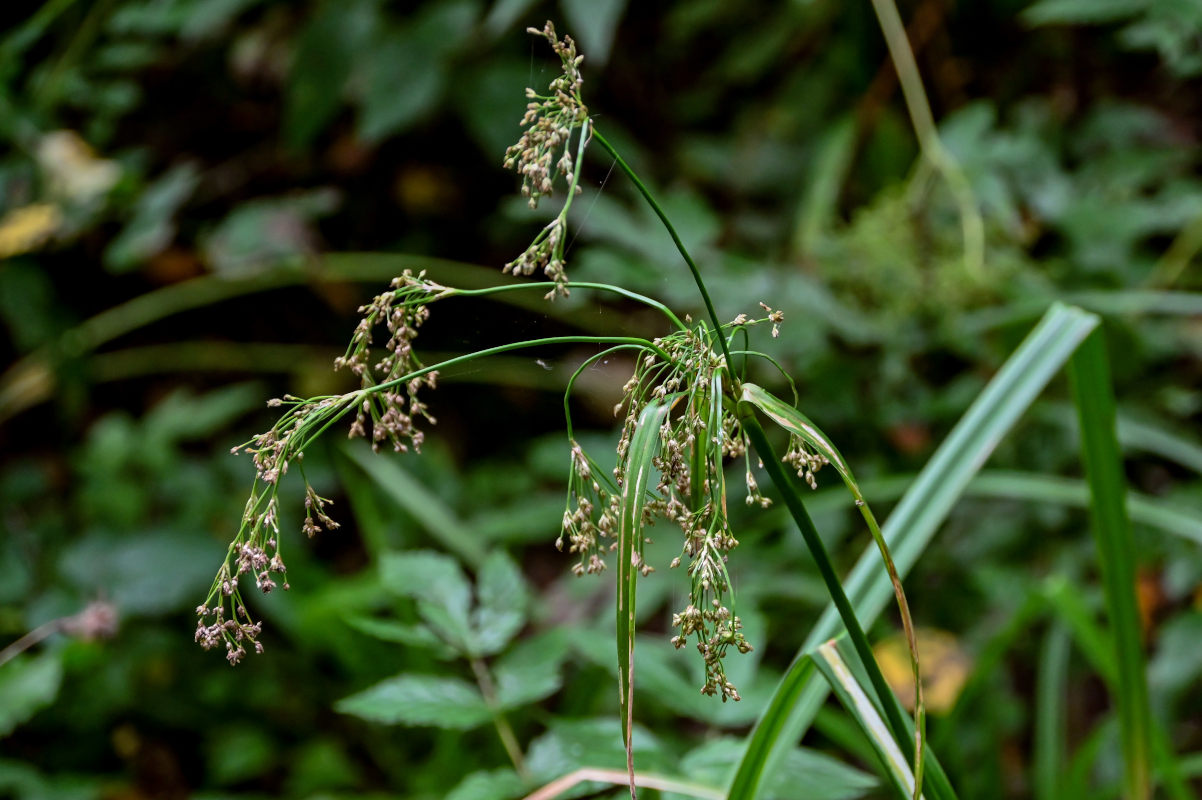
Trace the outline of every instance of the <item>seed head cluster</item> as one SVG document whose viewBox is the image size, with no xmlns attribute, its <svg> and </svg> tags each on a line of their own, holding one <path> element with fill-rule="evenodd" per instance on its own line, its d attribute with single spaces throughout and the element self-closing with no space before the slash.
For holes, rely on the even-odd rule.
<svg viewBox="0 0 1202 800">
<path fill-rule="evenodd" d="M 738 701 L 738 689 L 727 679 L 723 661 L 731 647 L 745 654 L 752 649 L 733 610 L 733 591 L 726 561 L 738 543 L 727 515 L 725 461 L 743 458 L 748 504 L 766 507 L 771 503 L 760 491 L 752 471 L 747 438 L 732 410 L 730 378 L 724 358 L 715 348 L 713 332 L 702 323 L 653 341 L 659 352 L 648 351 L 640 357 L 614 414 L 624 414 L 623 430 L 617 446 L 618 464 L 611 476 L 604 473 L 575 440 L 571 444 L 568 502 L 557 546 L 579 556 L 572 570 L 578 575 L 600 573 L 605 567 L 605 554 L 616 548 L 622 499 L 620 490 L 630 470 L 630 448 L 642 411 L 654 400 L 673 406 L 660 427 L 657 451 L 652 462 L 661 479 L 643 506 L 643 525 L 661 517 L 676 523 L 683 533 L 682 553 L 669 564 L 674 568 L 686 563 L 691 585 L 688 604 L 673 615 L 674 644 L 678 649 L 693 641 L 705 663 L 704 693 Z M 785 459 L 814 483 L 813 473 L 826 461 L 795 439 Z M 766 324 L 778 327 L 784 314 L 765 307 L 767 317 L 753 320 L 742 314 L 726 328 Z M 644 540 L 636 542 L 634 559 L 643 576 L 654 570 L 642 556 Z"/>
<path fill-rule="evenodd" d="M 433 425 L 436 421 L 417 394 L 422 387 L 436 388 L 438 373 L 432 370 L 405 380 L 404 376 L 423 372 L 412 346 L 420 327 L 429 317 L 428 303 L 454 293 L 451 289 L 427 280 L 424 272 L 415 275 L 408 269 L 401 276 L 393 280 L 390 291 L 379 295 L 358 310 L 363 315 L 353 334 L 346 353 L 335 360 L 335 369 L 347 369 L 359 377 L 364 391 L 356 409 L 356 415 L 349 432 L 350 437 L 367 437 L 369 426 L 373 450 L 378 450 L 382 442 L 389 442 L 395 452 L 420 451 L 425 435 L 414 423 L 419 416 Z M 374 334 L 382 324 L 388 335 L 383 357 L 371 365 Z"/>
<path fill-rule="evenodd" d="M 503 162 L 505 168 L 515 170 L 522 178 L 521 191 L 531 208 L 537 208 L 540 198 L 553 194 L 555 178 L 562 178 L 568 185 L 568 197 L 561 211 L 539 234 L 518 258 L 506 264 L 503 272 L 529 276 L 540 269 L 556 285 L 547 295 L 548 299 L 568 294 L 564 257 L 568 210 L 573 196 L 581 191 L 579 184 L 580 162 L 588 137 L 588 110 L 581 98 L 583 80 L 579 69 L 583 60 L 570 36 L 559 39 L 552 23 L 548 21 L 543 29 L 529 28 L 528 32 L 546 39 L 561 59 L 562 71 L 549 85 L 548 94 L 542 95 L 531 88 L 527 89 L 528 105 L 520 123 L 525 129 L 519 141 L 507 149 Z M 573 132 L 579 129 L 575 158 L 572 151 Z"/>
<path fill-rule="evenodd" d="M 437 372 L 424 370 L 411 346 L 421 324 L 430 316 L 426 304 L 454 292 L 408 270 L 392 282 L 391 289 L 359 309 L 363 316 L 344 355 L 336 359 L 335 367 L 348 369 L 360 379 L 360 389 L 345 394 L 305 399 L 289 395 L 268 401 L 269 407 L 287 409 L 271 429 L 232 449 L 232 453 L 250 453 L 256 474 L 238 532 L 229 547 L 204 603 L 197 607 L 196 641 L 207 650 L 224 643 L 227 661 L 236 665 L 250 649 L 262 653 L 261 623 L 253 620 L 241 593 L 242 576 L 248 576 L 258 590 L 266 594 L 278 588 L 289 589 L 286 566 L 281 553 L 278 494 L 279 482 L 293 464 L 303 473 L 304 450 L 333 422 L 354 413 L 350 436 L 366 436 L 370 426 L 373 449 L 388 441 L 396 451 L 419 450 L 424 436 L 414 423 L 415 416 L 435 421 L 417 395 L 420 387 L 435 387 Z M 328 513 L 329 498 L 321 497 L 305 477 L 303 534 L 312 537 L 322 530 L 333 531 L 340 526 Z M 388 334 L 382 357 L 372 364 L 373 334 L 382 325 Z"/>
</svg>

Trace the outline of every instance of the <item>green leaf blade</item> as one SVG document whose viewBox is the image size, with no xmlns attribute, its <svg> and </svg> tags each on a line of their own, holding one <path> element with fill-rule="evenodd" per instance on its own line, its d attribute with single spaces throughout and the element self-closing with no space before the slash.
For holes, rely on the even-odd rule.
<svg viewBox="0 0 1202 800">
<path fill-rule="evenodd" d="M 882 528 L 899 572 L 904 578 L 971 480 L 1000 441 L 1098 323 L 1098 317 L 1078 309 L 1055 303 L 993 378 L 931 458 Z M 798 741 L 824 700 L 827 689 L 800 672 L 796 662 L 778 688 L 753 731 L 733 786 L 741 791 L 739 797 L 758 798 L 762 782 L 786 748 Z M 873 545 L 860 559 L 843 585 L 856 610 L 857 615 L 866 625 L 876 618 L 892 596 L 892 586 L 879 568 L 879 557 Z M 839 617 L 832 605 L 828 607 L 804 644 L 798 657 L 839 632 Z"/>
<path fill-rule="evenodd" d="M 372 722 L 413 726 L 428 726 L 458 730 L 467 730 L 491 721 L 492 714 L 480 693 L 473 685 L 459 679 L 420 675 L 401 675 L 381 682 L 363 691 L 340 700 L 335 705 L 335 710 Z"/>
</svg>

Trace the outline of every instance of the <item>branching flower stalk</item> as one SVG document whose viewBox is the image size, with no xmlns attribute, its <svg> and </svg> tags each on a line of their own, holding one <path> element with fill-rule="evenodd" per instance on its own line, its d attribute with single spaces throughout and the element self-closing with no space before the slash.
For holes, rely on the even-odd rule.
<svg viewBox="0 0 1202 800">
<path fill-rule="evenodd" d="M 279 483 L 295 463 L 305 483 L 304 519 L 300 529 L 308 536 L 339 528 L 326 509 L 331 501 L 319 495 L 303 474 L 304 451 L 331 426 L 353 414 L 348 436 L 370 438 L 374 450 L 388 442 L 396 452 L 419 451 L 425 438 L 417 420 L 436 421 L 417 394 L 421 388 L 434 388 L 440 370 L 475 359 L 526 348 L 559 344 L 582 343 L 636 346 L 667 360 L 669 354 L 649 340 L 631 337 L 563 336 L 516 342 L 469 353 L 431 366 L 423 366 L 413 350 L 413 341 L 433 302 L 457 296 L 486 296 L 510 291 L 555 288 L 556 283 L 539 283 L 468 290 L 448 288 L 408 271 L 393 281 L 392 289 L 359 309 L 363 316 L 344 355 L 335 360 L 335 367 L 348 369 L 360 379 L 360 389 L 343 394 L 304 399 L 291 396 L 268 401 L 269 407 L 287 409 L 272 428 L 231 449 L 233 453 L 250 453 L 256 473 L 239 527 L 203 603 L 197 608 L 195 639 L 205 650 L 224 645 L 227 661 L 236 665 L 251 650 L 262 653 L 261 624 L 253 618 L 242 592 L 242 576 L 247 576 L 263 594 L 290 587 L 283 555 L 278 496 Z M 616 287 L 585 283 L 576 287 L 609 290 L 634 300 L 644 300 L 677 324 L 683 324 L 659 302 Z M 383 357 L 372 364 L 373 332 L 382 327 L 387 334 Z"/>
<path fill-rule="evenodd" d="M 832 463 L 847 484 L 882 553 L 894 585 L 912 659 L 918 697 L 915 772 L 922 790 L 922 698 L 913 628 L 901 584 L 877 525 L 839 451 L 799 411 L 737 375 L 732 367 L 730 343 L 761 325 L 778 337 L 785 313 L 761 302 L 762 316 L 740 315 L 722 324 L 697 266 L 646 185 L 592 125 L 581 97 L 580 57 L 570 37 L 558 38 L 552 25 L 529 31 L 548 40 L 564 67 L 544 96 L 529 90 L 522 140 L 507 151 L 504 164 L 522 176 L 522 191 L 533 208 L 562 182 L 568 195 L 558 214 L 504 271 L 528 276 L 541 269 L 548 280 L 473 290 L 452 289 L 408 270 L 365 307 L 347 349 L 334 365 L 359 377 L 359 388 L 349 393 L 305 399 L 287 396 L 268 405 L 287 409 L 274 427 L 233 449 L 251 454 L 256 474 L 239 529 L 198 613 L 196 640 L 206 649 L 223 644 L 230 664 L 238 663 L 249 648 L 261 653 L 261 624 L 252 618 L 241 591 L 244 576 L 263 592 L 289 587 L 282 554 L 278 486 L 292 464 L 303 477 L 304 451 L 331 426 L 351 416 L 349 435 L 400 451 L 420 451 L 425 436 L 419 424 L 436 422 L 419 393 L 435 388 L 439 372 L 457 364 L 518 349 L 584 342 L 599 348 L 568 380 L 564 400 L 569 456 L 567 499 L 557 546 L 576 556 L 576 575 L 603 573 L 609 552 L 619 552 L 619 680 L 632 798 L 633 604 L 637 579 L 655 570 L 645 557 L 646 529 L 661 517 L 681 529 L 681 550 L 669 567 L 685 566 L 690 586 L 687 604 L 672 615 L 675 647 L 693 643 L 706 666 L 702 693 L 739 701 L 738 689 L 727 677 L 723 662 L 731 648 L 743 653 L 752 650 L 736 614 L 728 557 L 738 544 L 727 508 L 727 464 L 741 459 L 746 503 L 764 508 L 770 504 L 754 477 L 764 467 L 798 523 L 900 742 L 905 739 L 905 723 L 887 697 L 888 690 L 864 633 L 783 464 L 813 489 L 820 469 Z M 569 282 L 564 261 L 568 211 L 579 187 L 583 159 L 588 142 L 595 139 L 616 161 L 661 220 L 689 268 L 707 312 L 708 320 L 681 319 L 662 303 L 609 284 Z M 413 347 L 431 304 L 451 298 L 536 290 L 552 300 L 574 288 L 615 293 L 661 312 L 672 330 L 660 338 L 563 336 L 499 344 L 425 367 Z M 613 412 L 624 421 L 616 446 L 617 466 L 608 472 L 579 444 L 572 425 L 570 397 L 578 377 L 592 364 L 619 351 L 633 355 L 634 369 Z M 339 527 L 326 511 L 330 503 L 305 480 L 305 516 L 300 529 L 309 536 Z M 785 455 L 777 459 L 756 417 L 765 413 L 789 433 Z M 785 370 L 768 356 L 744 347 L 735 354 L 767 360 L 796 388 Z M 377 337 L 384 340 L 381 353 L 373 355 Z M 517 743 L 503 736 L 512 755 Z"/>
</svg>

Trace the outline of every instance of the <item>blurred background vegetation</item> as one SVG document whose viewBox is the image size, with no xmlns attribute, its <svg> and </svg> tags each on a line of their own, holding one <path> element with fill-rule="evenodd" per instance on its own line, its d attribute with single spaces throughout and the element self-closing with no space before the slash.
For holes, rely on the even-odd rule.
<svg viewBox="0 0 1202 800">
<path fill-rule="evenodd" d="M 1153 703 L 1180 754 L 1202 753 L 1202 436 L 1202 285 L 1195 259 L 1202 242 L 1202 6 L 1195 0 L 915 0 L 899 3 L 942 136 L 969 178 L 987 225 L 985 270 L 966 269 L 955 203 L 923 165 L 880 31 L 867 3 L 577 0 L 337 0 L 51 0 L 0 7 L 0 349 L 0 644 L 49 635 L 0 668 L 0 798 L 352 797 L 509 798 L 580 766 L 622 767 L 613 663 L 612 579 L 576 580 L 555 548 L 567 463 L 560 390 L 589 347 L 487 361 L 450 373 L 428 400 L 438 420 L 421 457 L 367 457 L 335 435 L 305 463 L 344 527 L 308 543 L 300 535 L 301 488 L 283 482 L 292 592 L 257 599 L 267 652 L 234 669 L 192 644 L 193 617 L 239 519 L 253 468 L 228 450 L 274 422 L 266 398 L 348 390 L 329 366 L 353 330 L 356 308 L 407 267 L 454 285 L 491 285 L 540 225 L 499 162 L 517 136 L 526 86 L 545 87 L 559 66 L 524 29 L 552 18 L 585 52 L 585 95 L 600 126 L 653 185 L 706 275 L 724 319 L 768 301 L 787 318 L 770 351 L 799 381 L 802 409 L 828 432 L 885 509 L 1050 301 L 1064 298 L 1106 315 L 1130 482 L 1155 511 L 1136 518 L 1139 586 Z M 1060 382 L 1001 447 L 906 583 L 912 608 L 931 645 L 931 740 L 964 798 L 1065 797 L 1114 784 L 1118 735 L 1089 648 L 1066 646 L 1065 619 L 1087 633 L 1101 613 L 1067 387 Z M 663 569 L 642 583 L 638 764 L 719 786 L 762 705 L 826 599 L 810 559 L 782 514 L 746 516 L 731 569 L 753 654 L 730 660 L 743 702 L 720 704 L 699 695 L 701 662 L 668 646 L 668 612 L 684 594 L 683 575 Z M 613 281 L 696 313 L 696 294 L 668 239 L 603 157 L 592 155 L 569 258 L 574 279 Z M 660 334 L 640 311 L 574 296 L 565 302 L 438 306 L 419 342 L 428 357 L 552 333 Z M 839 715 L 826 712 L 777 774 L 776 797 L 884 797 L 869 751 Z M 617 357 L 589 371 L 575 414 L 584 439 L 612 439 L 612 407 L 632 366 Z M 819 490 L 813 513 L 845 566 L 869 543 L 840 498 Z M 1073 753 L 1057 794 L 1039 770 L 1042 709 L 1054 698 Z M 470 610 L 472 631 L 493 630 L 485 660 L 462 660 L 426 623 Z M 505 723 L 480 699 L 480 671 L 493 683 Z M 671 533 L 652 547 L 662 568 L 676 552 Z M 896 653 L 890 620 L 871 632 Z M 1202 775 L 1202 758 L 1184 758 L 1185 773 Z"/>
</svg>

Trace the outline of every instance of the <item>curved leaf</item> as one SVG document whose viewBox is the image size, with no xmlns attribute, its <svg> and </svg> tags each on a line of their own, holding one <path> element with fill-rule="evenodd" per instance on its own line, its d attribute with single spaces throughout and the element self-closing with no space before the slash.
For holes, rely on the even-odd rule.
<svg viewBox="0 0 1202 800">
<path fill-rule="evenodd" d="M 652 401 L 641 413 L 629 446 L 621 500 L 617 557 L 617 636 L 620 706 L 623 740 L 627 755 L 627 766 L 633 777 L 633 751 L 632 747 L 635 616 L 637 580 L 641 557 L 642 513 L 649 486 L 653 486 L 653 459 L 657 452 L 660 427 L 671 406 L 666 400 Z"/>
</svg>

